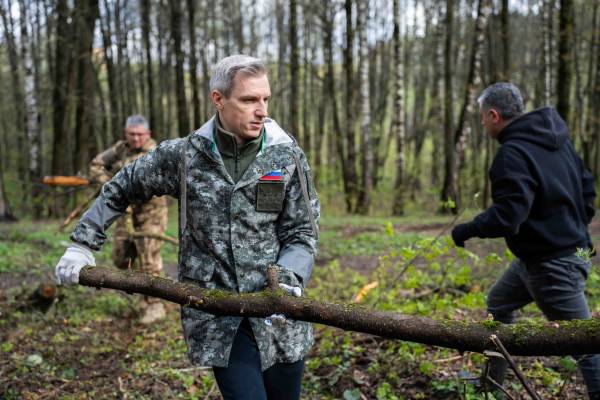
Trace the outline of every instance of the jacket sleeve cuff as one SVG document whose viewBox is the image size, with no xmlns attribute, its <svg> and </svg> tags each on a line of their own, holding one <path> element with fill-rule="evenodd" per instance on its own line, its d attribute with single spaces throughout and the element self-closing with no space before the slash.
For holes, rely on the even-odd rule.
<svg viewBox="0 0 600 400">
<path fill-rule="evenodd" d="M 102 201 L 102 197 L 99 197 L 83 216 L 71 234 L 70 239 L 77 243 L 85 245 L 91 249 L 99 251 L 106 238 L 105 230 L 123 213 L 111 208 Z"/>
<path fill-rule="evenodd" d="M 280 267 L 287 269 L 295 273 L 298 277 L 302 279 L 302 283 L 305 287 L 310 278 L 314 261 L 314 256 L 303 248 L 295 245 L 288 245 L 280 251 L 277 263 Z"/>
</svg>

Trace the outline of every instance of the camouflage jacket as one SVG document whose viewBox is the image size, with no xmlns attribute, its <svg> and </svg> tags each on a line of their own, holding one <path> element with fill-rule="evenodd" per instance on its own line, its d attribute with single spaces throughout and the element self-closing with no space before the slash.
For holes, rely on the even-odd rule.
<svg viewBox="0 0 600 400">
<path fill-rule="evenodd" d="M 196 283 L 201 287 L 223 289 L 242 293 L 261 291 L 266 288 L 266 269 L 268 265 L 276 263 L 286 271 L 292 271 L 291 279 L 299 279 L 305 285 L 309 279 L 316 254 L 317 236 L 310 224 L 309 211 L 318 220 L 320 209 L 319 202 L 304 153 L 290 137 L 272 120 L 266 121 L 261 149 L 256 158 L 236 184 L 229 175 L 218 152 L 214 137 L 214 118 L 186 138 L 165 141 L 153 151 L 124 168 L 110 181 L 103 186 L 101 194 L 73 231 L 71 239 L 98 250 L 106 238 L 105 230 L 126 208 L 130 203 L 147 201 L 151 196 L 168 194 L 179 199 L 180 210 L 186 210 L 180 222 L 179 279 Z M 231 346 L 242 317 L 219 317 L 183 306 L 181 312 L 184 332 L 191 361 L 197 365 L 227 366 Z M 296 321 L 280 326 L 267 326 L 262 318 L 249 318 L 260 352 L 263 371 L 277 362 L 294 362 L 304 357 L 313 343 L 312 324 Z M 261 177 L 281 169 L 281 196 L 266 196 L 277 211 L 258 211 L 260 200 L 256 197 L 263 188 Z M 300 179 L 308 183 L 310 211 L 303 196 Z M 296 173 L 295 154 L 298 158 L 305 176 Z M 185 188 L 180 181 L 181 175 L 185 176 Z M 185 200 L 179 197 L 184 189 L 186 193 Z M 182 162 L 185 148 L 186 163 Z"/>
<path fill-rule="evenodd" d="M 90 164 L 89 177 L 96 183 L 103 184 L 110 180 L 120 169 L 154 149 L 157 145 L 155 141 L 150 138 L 146 142 L 140 149 L 136 150 L 130 148 L 126 140 L 120 140 L 106 150 L 100 153 L 94 158 Z M 156 214 L 161 214 L 166 212 L 167 202 L 165 197 L 154 197 L 147 202 L 134 206 L 131 211 L 134 217 L 147 214 L 151 215 Z"/>
</svg>

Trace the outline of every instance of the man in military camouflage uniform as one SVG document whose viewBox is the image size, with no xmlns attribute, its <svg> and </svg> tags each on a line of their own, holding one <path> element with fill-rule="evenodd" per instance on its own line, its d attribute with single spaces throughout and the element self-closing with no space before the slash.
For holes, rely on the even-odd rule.
<svg viewBox="0 0 600 400">
<path fill-rule="evenodd" d="M 135 204 L 127 208 L 125 215 L 117 220 L 113 235 L 112 259 L 116 267 L 123 269 L 129 269 L 136 260 L 141 271 L 153 274 L 160 275 L 162 271 L 162 259 L 160 253 L 162 241 L 154 238 L 142 237 L 133 238 L 131 232 L 157 234 L 163 234 L 166 228 L 168 213 L 166 197 L 152 197 L 149 201 L 139 204 Z M 152 139 L 147 121 L 142 115 L 132 115 L 127 118 L 124 130 L 125 139 L 119 141 L 109 148 L 95 157 L 90 166 L 90 177 L 95 183 L 103 184 L 107 182 L 120 170 L 126 165 L 146 154 L 156 147 L 156 142 Z M 142 302 L 143 314 L 140 321 L 145 324 L 150 324 L 165 317 L 165 306 L 156 298 L 145 296 Z"/>
<path fill-rule="evenodd" d="M 90 249 L 98 250 L 106 239 L 105 230 L 132 203 L 143 203 L 153 196 L 169 194 L 179 199 L 180 223 L 179 279 L 207 288 L 217 288 L 241 293 L 265 290 L 267 265 L 279 265 L 280 286 L 297 296 L 308 281 L 316 253 L 319 203 L 305 156 L 295 141 L 267 116 L 268 102 L 271 94 L 265 66 L 260 60 L 245 56 L 231 56 L 220 61 L 215 68 L 211 80 L 211 97 L 218 114 L 187 138 L 165 141 L 153 151 L 124 168 L 103 187 L 101 195 L 83 217 L 71 235 L 73 243 L 55 268 L 58 283 L 77 284 L 80 269 L 95 262 Z M 312 327 L 310 323 L 280 319 L 277 325 L 262 318 L 219 317 L 182 306 L 182 322 L 191 362 L 211 366 L 224 399 L 299 399 L 304 358 L 313 342 Z"/>
</svg>

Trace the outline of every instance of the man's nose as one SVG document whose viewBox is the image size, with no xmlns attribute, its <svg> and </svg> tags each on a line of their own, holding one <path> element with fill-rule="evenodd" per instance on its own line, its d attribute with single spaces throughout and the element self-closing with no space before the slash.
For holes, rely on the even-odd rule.
<svg viewBox="0 0 600 400">
<path fill-rule="evenodd" d="M 255 111 L 255 115 L 258 117 L 263 118 L 267 116 L 267 112 L 268 108 L 267 103 L 263 101 L 261 101 L 258 105 L 257 109 Z"/>
</svg>

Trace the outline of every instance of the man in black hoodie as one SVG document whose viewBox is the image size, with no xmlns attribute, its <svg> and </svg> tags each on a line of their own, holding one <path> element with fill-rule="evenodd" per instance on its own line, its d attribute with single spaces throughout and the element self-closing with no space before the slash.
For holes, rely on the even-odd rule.
<svg viewBox="0 0 600 400">
<path fill-rule="evenodd" d="M 504 237 L 509 248 L 516 257 L 502 277 L 497 281 L 488 294 L 487 307 L 494 319 L 503 323 L 514 323 L 517 310 L 534 301 L 549 320 L 589 319 L 590 313 L 584 293 L 585 282 L 590 266 L 589 258 L 583 255 L 593 249 L 587 227 L 594 215 L 593 201 L 595 196 L 593 177 L 584 167 L 569 138 L 566 124 L 553 107 L 544 107 L 523 115 L 523 100 L 517 87 L 509 83 L 497 83 L 486 88 L 478 99 L 482 124 L 490 137 L 498 140 L 501 145 L 489 171 L 492 188 L 493 205 L 468 223 L 456 225 L 451 234 L 456 245 L 464 248 L 465 241 L 473 237 L 487 238 Z M 591 399 L 600 399 L 600 355 L 575 356 Z M 507 365 L 503 359 L 491 362 L 490 377 L 501 384 L 504 379 Z"/>
</svg>

